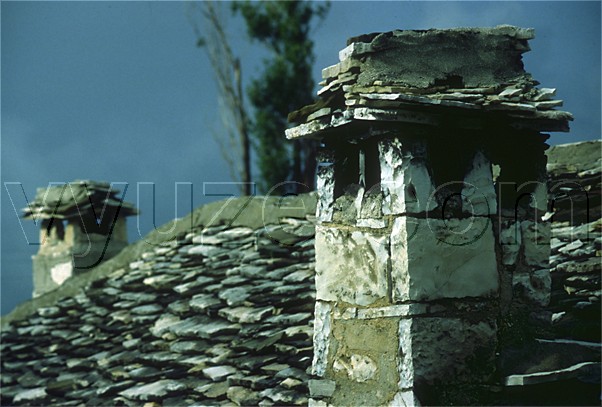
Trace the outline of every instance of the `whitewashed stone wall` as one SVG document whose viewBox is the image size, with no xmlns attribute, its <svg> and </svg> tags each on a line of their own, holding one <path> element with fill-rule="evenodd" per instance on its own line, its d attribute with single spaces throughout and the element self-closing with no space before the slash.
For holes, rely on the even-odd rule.
<svg viewBox="0 0 602 407">
<path fill-rule="evenodd" d="M 343 158 L 343 162 L 332 162 L 337 152 L 323 155 L 331 161 L 320 166 L 318 186 L 326 186 L 319 190 L 318 223 L 316 230 L 316 284 L 317 294 L 313 373 L 317 377 L 310 391 L 314 405 L 413 405 L 421 402 L 432 403 L 429 393 L 444 391 L 454 385 L 482 385 L 492 382 L 494 373 L 500 286 L 499 266 L 520 259 L 526 264 L 544 270 L 545 251 L 536 244 L 548 240 L 547 227 L 519 220 L 516 237 L 505 228 L 500 238 L 495 235 L 498 207 L 496 191 L 487 151 L 475 145 L 462 167 L 467 169 L 454 188 L 461 193 L 460 205 L 445 207 L 450 185 L 438 185 L 432 174 L 434 165 L 428 158 L 428 150 L 437 147 L 433 142 L 379 132 L 379 136 L 364 142 L 378 143 L 380 185 L 365 185 L 361 159 L 357 184 L 339 185 L 351 182 L 344 163 L 353 162 L 353 157 Z M 519 272 L 512 276 L 512 285 L 525 285 L 523 293 L 533 300 L 545 303 L 546 273 L 532 271 L 526 279 Z M 512 238 L 518 241 L 508 245 L 499 244 Z M 380 207 L 374 204 L 375 199 L 381 199 Z"/>
</svg>

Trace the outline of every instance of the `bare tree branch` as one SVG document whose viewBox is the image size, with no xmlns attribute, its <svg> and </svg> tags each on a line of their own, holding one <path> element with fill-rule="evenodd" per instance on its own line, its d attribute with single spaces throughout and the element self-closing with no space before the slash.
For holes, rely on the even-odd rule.
<svg viewBox="0 0 602 407">
<path fill-rule="evenodd" d="M 250 142 L 249 138 L 248 117 L 244 103 L 244 94 L 242 88 L 242 75 L 239 57 L 235 57 L 224 29 L 224 24 L 219 14 L 217 2 L 211 1 L 205 1 L 200 4 L 200 19 L 202 23 L 202 30 L 198 23 L 197 18 L 193 13 L 198 10 L 198 3 L 189 3 L 188 16 L 198 40 L 197 44 L 205 49 L 213 68 L 219 93 L 220 116 L 224 127 L 224 134 L 214 133 L 214 137 L 220 146 L 222 154 L 235 178 L 243 183 L 241 187 L 241 193 L 245 195 L 251 195 Z"/>
</svg>

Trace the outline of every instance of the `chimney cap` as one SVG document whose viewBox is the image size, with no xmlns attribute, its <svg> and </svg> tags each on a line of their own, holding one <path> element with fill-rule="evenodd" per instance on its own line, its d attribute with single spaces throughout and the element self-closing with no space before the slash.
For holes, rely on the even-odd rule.
<svg viewBox="0 0 602 407">
<path fill-rule="evenodd" d="M 119 208 L 119 215 L 124 217 L 138 214 L 138 210 L 131 203 L 127 202 L 116 196 L 121 190 L 112 188 L 110 183 L 90 180 L 75 180 L 68 183 L 63 183 L 37 189 L 35 198 L 27 207 L 22 209 L 24 219 L 48 219 L 55 218 L 59 219 L 78 218 L 83 213 L 93 210 L 100 213 L 107 208 Z"/>
<path fill-rule="evenodd" d="M 449 126 L 450 120 L 461 127 L 466 124 L 473 127 L 486 128 L 493 123 L 503 123 L 521 129 L 540 131 L 568 131 L 568 121 L 572 120 L 572 114 L 552 109 L 563 104 L 561 100 L 552 100 L 556 89 L 536 88 L 538 84 L 524 68 L 521 55 L 529 50 L 528 40 L 534 38 L 534 30 L 505 25 L 489 28 L 464 28 L 420 30 L 401 30 L 357 36 L 348 40 L 348 46 L 339 52 L 340 62 L 322 70 L 322 88 L 318 91 L 319 101 L 289 114 L 289 121 L 299 125 L 286 131 L 287 138 L 321 138 L 349 124 L 371 125 L 377 122 L 401 122 L 440 126 L 444 122 Z M 454 120 L 459 116 L 468 117 L 470 120 Z"/>
</svg>

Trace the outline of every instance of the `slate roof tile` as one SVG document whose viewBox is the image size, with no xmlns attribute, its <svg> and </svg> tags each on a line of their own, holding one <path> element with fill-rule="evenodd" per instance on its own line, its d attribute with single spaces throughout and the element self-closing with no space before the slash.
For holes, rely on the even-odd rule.
<svg viewBox="0 0 602 407">
<path fill-rule="evenodd" d="M 174 245 L 149 249 L 118 268 L 86 285 L 74 296 L 65 296 L 34 314 L 13 321 L 1 331 L 2 404 L 95 405 L 160 405 L 292 405 L 308 403 L 308 369 L 312 359 L 314 283 L 313 215 L 304 216 L 269 227 L 269 232 L 286 240 L 287 246 L 267 238 L 261 227 L 254 228 L 223 225 L 181 233 Z M 591 332 L 600 332 L 599 304 L 600 300 L 599 258 L 601 223 L 595 220 L 578 225 L 562 223 L 562 207 L 553 226 L 552 264 L 553 290 L 550 309 L 561 332 L 575 339 L 590 340 Z M 211 258 L 188 252 L 192 247 L 211 247 Z M 591 184 L 594 191 L 600 180 L 590 174 L 581 178 Z"/>
</svg>

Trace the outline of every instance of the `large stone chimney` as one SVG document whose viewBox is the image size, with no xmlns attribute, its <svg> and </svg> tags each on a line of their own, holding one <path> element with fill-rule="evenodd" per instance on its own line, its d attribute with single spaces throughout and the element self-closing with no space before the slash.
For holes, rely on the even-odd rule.
<svg viewBox="0 0 602 407">
<path fill-rule="evenodd" d="M 541 88 L 523 69 L 521 54 L 529 50 L 527 41 L 534 37 L 531 29 L 502 26 L 490 28 L 386 32 L 352 38 L 339 54 L 340 62 L 323 70 L 319 101 L 288 116 L 299 125 L 286 131 L 288 139 L 313 138 L 323 142 L 318 167 L 318 225 L 316 229 L 316 300 L 313 373 L 318 379 L 309 382 L 313 405 L 484 404 L 500 388 L 495 366 L 509 336 L 520 335 L 517 321 L 528 317 L 529 308 L 544 305 L 549 298 L 549 224 L 541 220 L 548 206 L 545 179 L 545 131 L 568 131 L 569 113 L 553 110 L 561 101 L 551 100 L 555 89 Z"/>
<path fill-rule="evenodd" d="M 33 298 L 59 286 L 72 275 L 84 272 L 113 257 L 128 244 L 125 217 L 137 214 L 135 207 L 115 196 L 120 192 L 111 188 L 109 183 L 77 180 L 72 182 L 38 189 L 35 199 L 28 207 L 23 209 L 23 217 L 40 223 L 40 247 L 38 253 L 33 256 L 33 279 L 34 285 Z"/>
</svg>

